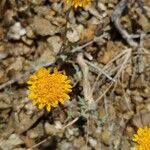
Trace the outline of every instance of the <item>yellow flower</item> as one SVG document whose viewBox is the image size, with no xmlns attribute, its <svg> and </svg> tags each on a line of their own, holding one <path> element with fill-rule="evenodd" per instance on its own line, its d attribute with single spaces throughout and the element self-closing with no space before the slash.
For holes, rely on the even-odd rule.
<svg viewBox="0 0 150 150">
<path fill-rule="evenodd" d="M 144 128 L 139 128 L 137 132 L 138 133 L 134 135 L 133 141 L 137 143 L 138 144 L 135 149 L 136 150 L 150 150 L 150 128 L 146 127 Z"/>
<path fill-rule="evenodd" d="M 65 75 L 64 75 L 59 71 L 55 68 L 53 73 L 51 74 L 50 75 L 50 70 L 47 70 L 46 68 L 42 68 L 32 75 L 31 76 L 28 81 L 27 84 L 29 84 L 29 87 L 28 87 L 30 91 L 28 95 L 29 99 L 30 99 L 33 101 L 33 105 L 38 105 L 38 108 L 41 109 L 45 107 L 46 107 L 49 112 L 52 106 L 53 107 L 57 107 L 57 106 L 59 102 L 63 104 L 64 104 L 64 101 L 70 99 L 68 93 L 71 92 L 72 86 L 69 84 L 71 84 L 71 80 Z"/>
<path fill-rule="evenodd" d="M 72 3 L 70 4 L 76 8 L 79 7 L 85 7 L 90 5 L 92 0 L 65 0 L 66 3 Z"/>
</svg>

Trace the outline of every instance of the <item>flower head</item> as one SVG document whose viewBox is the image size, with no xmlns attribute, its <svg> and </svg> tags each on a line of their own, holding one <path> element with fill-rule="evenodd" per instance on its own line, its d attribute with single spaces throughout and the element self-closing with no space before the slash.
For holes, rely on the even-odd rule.
<svg viewBox="0 0 150 150">
<path fill-rule="evenodd" d="M 51 74 L 50 75 L 50 70 L 47 70 L 46 68 L 42 68 L 32 75 L 31 76 L 28 81 L 27 84 L 29 84 L 29 87 L 28 87 L 30 91 L 28 95 L 29 99 L 30 99 L 33 101 L 33 105 L 38 105 L 38 108 L 41 109 L 45 107 L 46 107 L 49 112 L 51 108 L 52 107 L 57 107 L 57 106 L 59 102 L 63 104 L 65 100 L 70 99 L 69 95 L 67 94 L 72 91 L 71 90 L 72 86 L 70 85 L 71 81 L 66 75 L 64 75 L 59 71 L 55 68 L 53 73 Z"/>
<path fill-rule="evenodd" d="M 138 150 L 150 150 L 150 128 L 146 127 L 144 128 L 139 128 L 137 132 L 138 133 L 134 135 L 133 141 L 137 143 L 138 144 L 135 149 Z"/>
<path fill-rule="evenodd" d="M 72 3 L 70 4 L 76 8 L 79 7 L 85 7 L 90 5 L 92 0 L 65 0 L 66 3 Z"/>
</svg>

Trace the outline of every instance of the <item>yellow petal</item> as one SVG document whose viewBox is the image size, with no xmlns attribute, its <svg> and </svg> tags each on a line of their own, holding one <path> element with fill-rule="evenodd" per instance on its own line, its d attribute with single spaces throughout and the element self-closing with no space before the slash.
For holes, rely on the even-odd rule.
<svg viewBox="0 0 150 150">
<path fill-rule="evenodd" d="M 51 109 L 50 105 L 47 105 L 46 109 L 48 110 L 46 111 L 50 111 Z"/>
<path fill-rule="evenodd" d="M 43 104 L 39 104 L 38 108 L 41 110 L 42 108 L 43 110 L 44 105 Z"/>
<path fill-rule="evenodd" d="M 62 103 L 60 104 L 64 104 L 64 100 L 62 99 L 58 100 Z"/>
</svg>

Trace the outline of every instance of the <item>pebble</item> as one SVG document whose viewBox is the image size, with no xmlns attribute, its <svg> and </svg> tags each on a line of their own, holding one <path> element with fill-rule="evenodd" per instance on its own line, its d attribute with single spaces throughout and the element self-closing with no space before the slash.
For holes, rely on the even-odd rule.
<svg viewBox="0 0 150 150">
<path fill-rule="evenodd" d="M 26 30 L 21 26 L 20 22 L 16 22 L 15 24 L 10 27 L 8 33 L 7 34 L 7 38 L 10 39 L 15 40 L 19 40 L 21 37 L 22 36 L 26 34 Z"/>
<path fill-rule="evenodd" d="M 60 148 L 60 150 L 75 150 L 75 149 L 71 143 L 63 141 L 63 143 Z"/>
<path fill-rule="evenodd" d="M 51 24 L 50 21 L 49 21 L 46 19 L 39 17 L 36 16 L 33 20 L 32 24 L 31 25 L 32 29 L 37 35 L 46 36 L 51 35 L 51 36 L 57 33 L 59 32 L 57 31 L 59 31 L 57 27 Z"/>
<path fill-rule="evenodd" d="M 24 43 L 30 46 L 33 44 L 33 40 L 29 39 L 25 36 L 24 36 L 21 38 Z"/>
<path fill-rule="evenodd" d="M 63 127 L 60 121 L 55 121 L 55 127 L 58 129 L 62 129 Z"/>
<path fill-rule="evenodd" d="M 83 32 L 84 27 L 81 25 L 80 25 L 76 27 L 72 27 L 72 29 L 67 31 L 67 36 L 68 40 L 72 43 L 79 41 L 81 33 L 82 32 Z"/>
<path fill-rule="evenodd" d="M 8 53 L 4 52 L 0 52 L 0 60 L 5 59 L 8 55 Z"/>
<path fill-rule="evenodd" d="M 92 148 L 88 147 L 90 146 L 85 145 L 81 147 L 80 150 L 92 150 Z"/>
<path fill-rule="evenodd" d="M 8 71 L 13 70 L 17 71 L 21 71 L 23 67 L 24 58 L 22 57 L 17 57 L 13 63 L 12 63 L 8 69 Z"/>
<path fill-rule="evenodd" d="M 79 137 L 79 138 L 74 139 L 74 146 L 79 149 L 80 148 L 85 145 L 85 141 L 83 137 Z"/>
<path fill-rule="evenodd" d="M 104 144 L 109 145 L 109 137 L 110 139 L 109 132 L 106 130 L 102 132 L 101 139 Z"/>
<path fill-rule="evenodd" d="M 52 51 L 56 54 L 58 54 L 60 50 L 62 45 L 62 41 L 60 37 L 58 36 L 51 36 L 53 37 L 49 37 L 47 40 L 48 44 L 50 47 L 51 49 L 52 47 Z"/>
<path fill-rule="evenodd" d="M 5 75 L 4 69 L 3 71 L 0 67 L 1 71 L 0 69 L 0 83 L 2 83 L 6 80 Z"/>
<path fill-rule="evenodd" d="M 34 33 L 31 27 L 28 26 L 26 29 L 27 33 L 26 31 L 26 36 L 31 39 L 35 37 Z"/>
<path fill-rule="evenodd" d="M 134 100 L 139 103 L 142 103 L 143 102 L 143 98 L 142 97 L 137 95 L 138 96 L 134 96 L 133 99 Z"/>
<path fill-rule="evenodd" d="M 38 138 L 38 133 L 33 130 L 32 130 L 28 132 L 27 133 L 28 137 L 32 139 Z"/>
<path fill-rule="evenodd" d="M 54 134 L 58 133 L 59 130 L 55 127 L 56 126 L 49 123 L 47 121 L 44 125 L 44 126 L 46 133 L 46 134 L 51 135 L 56 135 Z"/>
<path fill-rule="evenodd" d="M 91 146 L 91 147 L 95 148 L 97 144 L 97 142 L 94 138 L 90 137 L 89 138 L 89 143 Z"/>
</svg>

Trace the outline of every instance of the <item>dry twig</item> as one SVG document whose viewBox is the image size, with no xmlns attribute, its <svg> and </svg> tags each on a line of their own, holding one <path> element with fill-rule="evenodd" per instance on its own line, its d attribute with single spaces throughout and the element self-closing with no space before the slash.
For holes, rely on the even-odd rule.
<svg viewBox="0 0 150 150">
<path fill-rule="evenodd" d="M 108 34 L 106 33 L 102 34 L 102 35 L 98 37 L 94 37 L 94 39 L 81 46 L 76 47 L 71 50 L 71 53 L 77 52 L 81 52 L 82 49 L 92 44 L 97 41 L 101 40 L 105 38 L 108 38 Z"/>
<path fill-rule="evenodd" d="M 96 69 L 97 70 L 98 70 L 100 76 L 102 74 L 106 76 L 106 78 L 107 78 L 112 81 L 115 82 L 115 80 L 105 72 L 105 71 L 94 64 L 86 60 L 84 61 L 90 66 Z"/>
<path fill-rule="evenodd" d="M 132 50 L 133 49 L 127 49 L 122 52 L 124 53 L 119 54 L 112 60 L 103 68 L 107 69 L 106 68 L 108 69 L 111 64 L 115 61 L 121 57 L 122 57 L 122 63 L 121 61 L 119 67 L 116 67 L 119 69 L 117 69 L 118 71 L 114 77 L 114 79 L 116 82 L 111 82 L 107 89 L 104 91 L 102 95 L 97 98 L 96 102 L 97 104 L 99 100 L 105 96 L 103 95 L 107 95 L 106 94 L 113 85 L 115 83 L 114 90 L 117 84 L 117 80 L 121 77 L 121 75 L 122 73 L 126 67 L 128 63 L 130 58 L 131 58 Z"/>
<path fill-rule="evenodd" d="M 84 97 L 87 102 L 89 108 L 91 109 L 95 109 L 95 105 L 92 92 L 91 90 L 91 86 L 89 80 L 89 68 L 85 61 L 83 57 L 83 53 L 79 53 L 77 57 L 77 62 L 81 68 L 81 69 L 83 73 L 83 89 Z"/>
<path fill-rule="evenodd" d="M 120 21 L 120 18 L 123 12 L 127 6 L 128 2 L 128 0 L 121 0 L 118 5 L 117 5 L 115 10 L 113 14 L 111 20 L 112 18 L 112 21 L 114 24 L 116 28 L 120 33 L 125 40 L 126 40 L 129 45 L 133 47 L 137 47 L 138 45 L 133 39 L 134 36 L 137 37 L 137 35 L 133 35 L 133 36 L 129 34 L 126 30 L 122 28 Z"/>
</svg>

